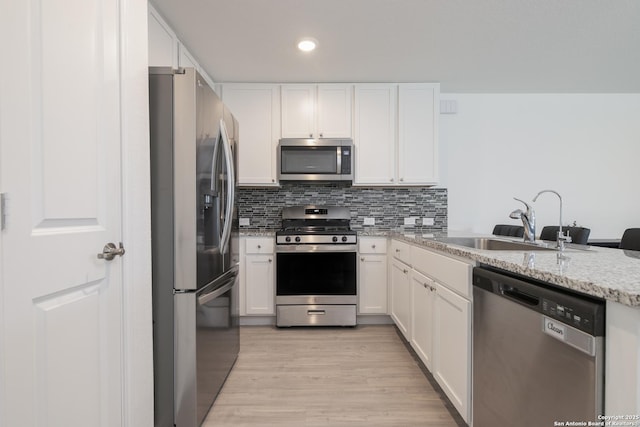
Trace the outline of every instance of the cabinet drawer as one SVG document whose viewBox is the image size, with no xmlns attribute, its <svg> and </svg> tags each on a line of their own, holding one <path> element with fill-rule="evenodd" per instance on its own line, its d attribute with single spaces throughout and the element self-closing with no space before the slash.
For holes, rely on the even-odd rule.
<svg viewBox="0 0 640 427">
<path fill-rule="evenodd" d="M 246 238 L 246 243 L 245 254 L 270 254 L 274 253 L 274 238 L 266 238 L 260 237 L 258 238 Z"/>
<path fill-rule="evenodd" d="M 387 238 L 366 237 L 364 238 L 360 238 L 358 248 L 360 254 L 386 254 L 387 250 Z"/>
<path fill-rule="evenodd" d="M 411 246 L 408 244 L 401 241 L 396 240 L 392 240 L 391 245 L 391 252 L 392 256 L 410 266 L 412 265 L 411 260 Z"/>
<path fill-rule="evenodd" d="M 415 269 L 441 283 L 450 289 L 467 298 L 470 298 L 471 292 L 471 285 L 472 265 L 457 259 L 428 250 L 416 247 L 412 247 L 412 254 L 411 259 L 412 265 Z"/>
</svg>

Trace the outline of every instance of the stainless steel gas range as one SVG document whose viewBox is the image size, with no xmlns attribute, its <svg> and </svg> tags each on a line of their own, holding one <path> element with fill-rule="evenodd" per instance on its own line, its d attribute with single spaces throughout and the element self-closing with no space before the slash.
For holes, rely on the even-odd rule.
<svg viewBox="0 0 640 427">
<path fill-rule="evenodd" d="M 299 326 L 356 326 L 357 286 L 356 272 L 357 246 L 357 233 L 350 228 L 350 211 L 345 207 L 308 205 L 283 208 L 282 229 L 276 232 L 276 322 L 278 327 Z"/>
</svg>

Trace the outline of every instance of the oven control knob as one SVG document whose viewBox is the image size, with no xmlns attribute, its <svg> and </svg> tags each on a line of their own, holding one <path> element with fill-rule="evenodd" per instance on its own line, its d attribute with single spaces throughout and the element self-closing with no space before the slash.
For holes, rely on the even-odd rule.
<svg viewBox="0 0 640 427">
<path fill-rule="evenodd" d="M 291 241 L 291 237 L 290 236 L 287 236 L 286 235 L 285 240 L 287 243 Z"/>
<path fill-rule="evenodd" d="M 337 236 L 333 236 L 332 239 L 333 242 L 337 242 L 338 240 Z"/>
<path fill-rule="evenodd" d="M 347 240 L 348 240 L 346 236 L 342 236 L 342 242 L 347 242 Z"/>
<path fill-rule="evenodd" d="M 296 236 L 295 239 L 296 242 L 300 242 L 301 240 L 302 239 L 298 236 Z"/>
</svg>

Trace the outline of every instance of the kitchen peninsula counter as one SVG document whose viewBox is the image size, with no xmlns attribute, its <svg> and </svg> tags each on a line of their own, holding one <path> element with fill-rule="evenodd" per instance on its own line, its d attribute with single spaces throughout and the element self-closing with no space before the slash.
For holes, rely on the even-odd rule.
<svg viewBox="0 0 640 427">
<path fill-rule="evenodd" d="M 397 231 L 386 233 L 389 237 L 427 248 L 438 250 L 445 253 L 536 279 L 596 297 L 634 307 L 640 307 L 640 252 L 600 247 L 590 247 L 586 249 L 578 249 L 569 244 L 563 254 L 554 250 L 519 251 L 515 250 L 482 250 L 438 241 L 433 238 L 450 237 L 486 237 L 509 240 L 509 238 L 454 233 L 424 234 Z"/>
<path fill-rule="evenodd" d="M 433 233 L 403 230 L 402 231 L 372 228 L 358 231 L 360 237 L 385 237 L 397 239 L 422 247 L 438 250 L 445 253 L 553 284 L 589 295 L 633 307 L 640 307 L 640 252 L 593 246 L 586 250 L 573 248 L 570 244 L 562 255 L 559 251 L 545 250 L 535 251 L 501 250 L 482 250 L 438 241 L 433 238 L 452 237 L 486 237 L 504 240 L 522 240 L 509 238 L 448 231 Z M 275 237 L 276 230 L 254 229 L 241 229 L 240 237 Z"/>
</svg>

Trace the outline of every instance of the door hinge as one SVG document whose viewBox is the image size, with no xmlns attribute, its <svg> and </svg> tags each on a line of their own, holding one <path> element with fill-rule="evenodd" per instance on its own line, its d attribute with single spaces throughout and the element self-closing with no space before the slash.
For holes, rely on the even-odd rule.
<svg viewBox="0 0 640 427">
<path fill-rule="evenodd" d="M 0 193 L 0 230 L 4 230 L 6 227 L 7 206 L 6 199 L 7 201 L 6 193 Z"/>
</svg>

